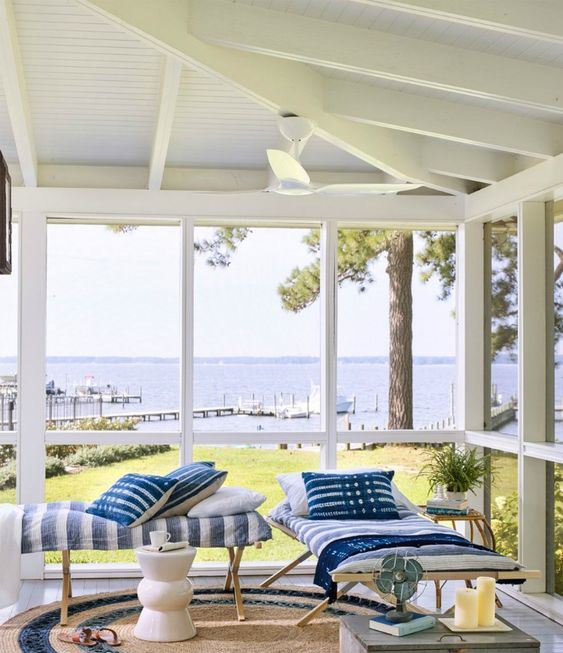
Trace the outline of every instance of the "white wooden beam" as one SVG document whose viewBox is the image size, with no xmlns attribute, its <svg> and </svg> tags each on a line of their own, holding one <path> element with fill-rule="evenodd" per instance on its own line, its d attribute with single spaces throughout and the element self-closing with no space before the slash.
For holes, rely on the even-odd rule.
<svg viewBox="0 0 563 653">
<path fill-rule="evenodd" d="M 0 0 L 0 76 L 2 80 L 11 124 L 19 162 L 26 185 L 31 186 L 37 186 L 37 160 L 23 68 L 20 53 L 15 20 L 12 7 L 11 0 Z"/>
<path fill-rule="evenodd" d="M 563 198 L 563 154 L 542 162 L 486 188 L 473 193 L 466 198 L 466 221 L 476 220 L 480 221 L 491 218 L 500 218 L 516 214 L 519 202 L 528 200 L 549 201 L 557 201 Z"/>
<path fill-rule="evenodd" d="M 491 148 L 524 155 L 547 158 L 563 152 L 563 126 L 550 122 L 533 119 L 515 114 L 457 102 L 365 84 L 328 78 L 325 85 L 325 109 L 341 117 L 356 121 L 425 135 L 447 140 Z"/>
<path fill-rule="evenodd" d="M 147 187 L 148 168 L 143 166 L 116 166 L 40 164 L 38 168 L 39 185 L 43 187 L 78 188 L 100 188 L 143 189 Z M 268 182 L 268 174 L 266 170 L 247 169 L 170 167 L 166 166 L 161 186 L 161 190 L 183 190 L 209 192 L 259 191 L 265 188 Z M 378 183 L 390 181 L 389 176 L 376 170 L 359 172 L 351 171 L 328 171 L 307 169 L 312 181 L 319 184 L 342 183 Z M 13 186 L 20 186 L 24 185 L 19 165 L 12 163 L 9 167 Z"/>
<path fill-rule="evenodd" d="M 559 2 L 544 2 L 540 4 L 535 0 L 497 0 L 493 2 L 489 0 L 351 0 L 354 2 L 370 6 L 385 8 L 434 19 L 494 31 L 500 33 L 558 43 L 563 43 L 563 16 Z"/>
<path fill-rule="evenodd" d="M 162 183 L 174 117 L 182 70 L 182 63 L 173 57 L 167 56 L 164 62 L 160 94 L 160 99 L 149 167 L 148 190 L 159 190 Z"/>
<path fill-rule="evenodd" d="M 333 219 L 353 224 L 364 221 L 399 222 L 407 224 L 422 223 L 429 225 L 454 225 L 463 221 L 464 205 L 463 198 L 443 195 L 419 195 L 336 197 L 318 195 L 293 197 L 261 192 L 236 194 L 222 193 L 205 193 L 185 191 L 159 191 L 116 189 L 52 188 L 34 188 L 18 187 L 13 189 L 13 207 L 15 211 L 42 211 L 49 215 L 103 216 L 158 217 L 193 217 L 200 220 L 206 218 L 218 221 L 260 222 L 276 220 L 300 222 Z"/>
<path fill-rule="evenodd" d="M 324 67 L 432 88 L 472 97 L 486 98 L 500 102 L 538 108 L 558 114 L 563 113 L 563 95 L 558 92 L 562 79 L 560 68 L 546 66 L 375 30 L 369 30 L 332 22 L 233 3 L 222 0 L 192 0 L 190 7 L 189 29 L 192 33 L 206 42 Z"/>
<path fill-rule="evenodd" d="M 492 184 L 512 175 L 524 168 L 537 164 L 537 160 L 526 157 L 518 157 L 502 152 L 485 150 L 484 148 L 475 147 L 429 138 L 425 139 L 423 160 L 425 165 L 430 171 L 451 176 Z"/>
<path fill-rule="evenodd" d="M 413 135 L 351 122 L 326 113 L 323 107 L 323 76 L 303 64 L 220 47 L 205 43 L 187 32 L 188 14 L 193 8 L 182 0 L 162 0 L 157 4 L 150 0 L 77 0 L 83 5 L 110 21 L 135 34 L 143 40 L 167 54 L 222 80 L 269 109 L 277 112 L 283 110 L 306 116 L 315 121 L 318 135 L 324 139 L 393 176 L 418 182 L 446 192 L 465 193 L 472 190 L 472 186 L 463 180 L 450 178 L 428 172 L 421 163 L 420 141 Z"/>
</svg>

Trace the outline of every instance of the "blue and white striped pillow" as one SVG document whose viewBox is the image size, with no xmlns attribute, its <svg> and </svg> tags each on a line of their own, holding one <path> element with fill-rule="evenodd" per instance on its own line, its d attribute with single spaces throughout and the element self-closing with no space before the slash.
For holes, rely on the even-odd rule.
<svg viewBox="0 0 563 653">
<path fill-rule="evenodd" d="M 399 519 L 399 515 L 392 490 L 391 481 L 395 471 L 382 471 L 348 474 L 341 474 L 302 472 L 306 492 L 310 518 L 318 520 L 328 519 L 341 520 L 370 520 Z"/>
<path fill-rule="evenodd" d="M 88 507 L 85 512 L 115 521 L 124 526 L 135 527 L 152 518 L 161 507 L 165 505 L 179 480 L 168 477 L 130 473 L 122 477 Z"/>
<path fill-rule="evenodd" d="M 227 475 L 226 471 L 215 470 L 213 462 L 196 462 L 181 467 L 169 473 L 167 477 L 175 480 L 177 484 L 168 500 L 157 513 L 156 517 L 168 517 L 181 515 L 185 516 L 192 507 L 218 490 L 224 482 Z"/>
</svg>

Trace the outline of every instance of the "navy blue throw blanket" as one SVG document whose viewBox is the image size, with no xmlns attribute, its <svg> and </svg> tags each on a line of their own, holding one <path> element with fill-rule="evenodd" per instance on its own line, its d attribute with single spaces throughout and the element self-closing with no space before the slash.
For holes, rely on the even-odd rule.
<svg viewBox="0 0 563 653">
<path fill-rule="evenodd" d="M 470 542 L 461 536 L 440 533 L 415 536 L 357 536 L 336 540 L 324 548 L 318 560 L 315 573 L 314 583 L 320 587 L 326 590 L 326 596 L 332 602 L 336 600 L 337 584 L 333 582 L 330 572 L 338 567 L 343 561 L 357 554 L 389 548 L 393 549 L 399 547 L 419 547 L 427 545 L 460 545 L 466 548 L 491 552 L 488 548 Z"/>
</svg>

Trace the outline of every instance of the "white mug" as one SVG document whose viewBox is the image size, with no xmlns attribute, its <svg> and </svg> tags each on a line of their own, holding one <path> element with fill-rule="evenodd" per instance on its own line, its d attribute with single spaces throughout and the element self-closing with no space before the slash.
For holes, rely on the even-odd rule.
<svg viewBox="0 0 563 653">
<path fill-rule="evenodd" d="M 148 534 L 150 535 L 151 546 L 158 547 L 163 545 L 170 540 L 171 534 L 165 531 L 152 531 Z"/>
</svg>

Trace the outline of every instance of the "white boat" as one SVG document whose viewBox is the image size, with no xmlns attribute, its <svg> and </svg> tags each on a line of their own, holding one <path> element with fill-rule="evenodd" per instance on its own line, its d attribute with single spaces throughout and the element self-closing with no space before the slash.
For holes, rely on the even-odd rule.
<svg viewBox="0 0 563 653">
<path fill-rule="evenodd" d="M 320 386 L 312 384 L 308 402 L 299 402 L 291 406 L 281 406 L 278 410 L 278 417 L 283 419 L 298 418 L 307 418 L 311 414 L 320 414 L 321 408 Z M 355 400 L 338 393 L 336 401 L 336 410 L 337 414 L 349 413 L 353 408 Z"/>
</svg>

